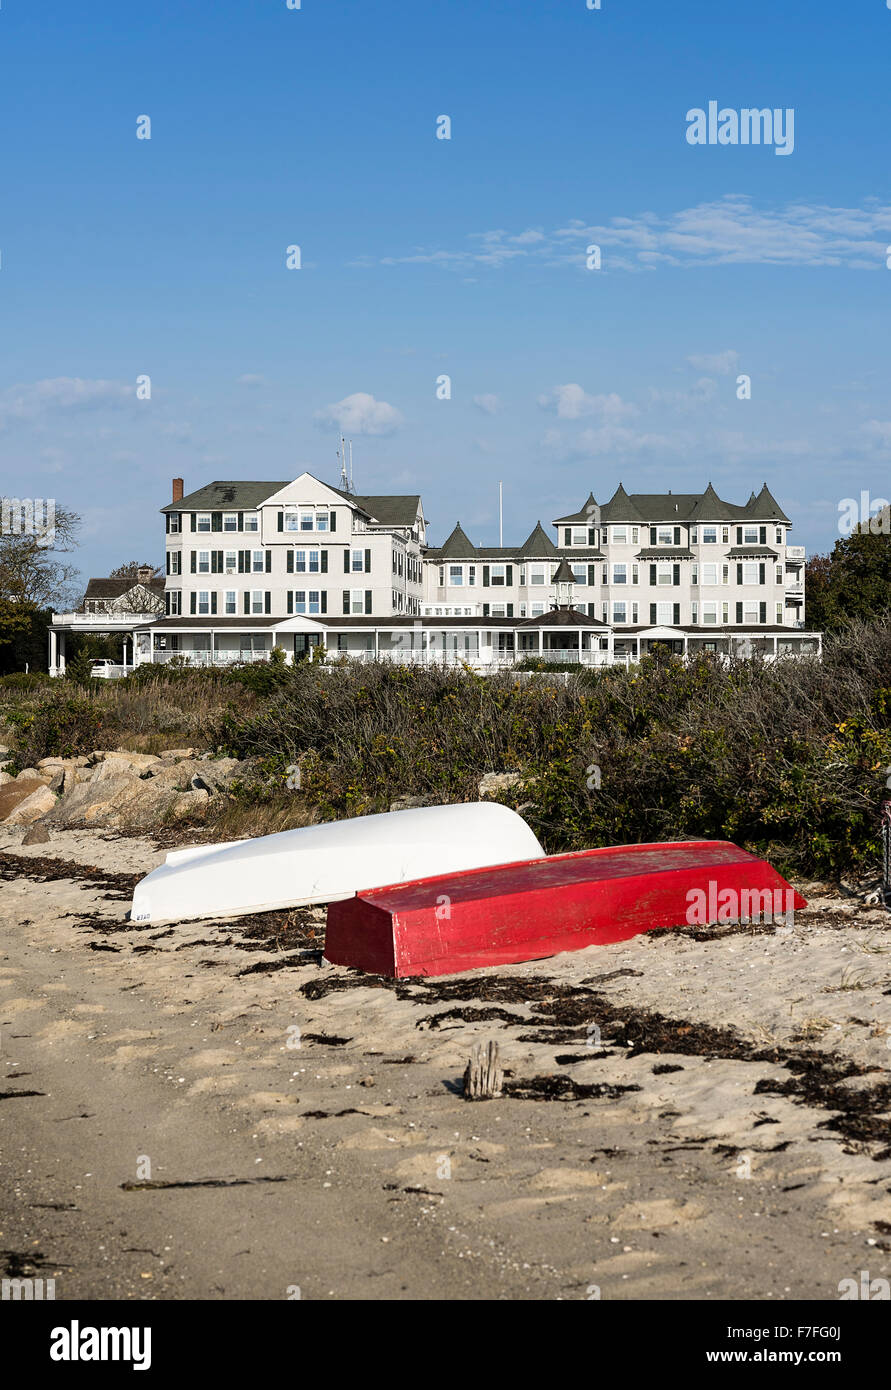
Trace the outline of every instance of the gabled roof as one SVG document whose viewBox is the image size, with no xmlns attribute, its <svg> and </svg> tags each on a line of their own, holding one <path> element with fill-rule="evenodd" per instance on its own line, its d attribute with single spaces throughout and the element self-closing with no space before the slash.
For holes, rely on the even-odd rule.
<svg viewBox="0 0 891 1390">
<path fill-rule="evenodd" d="M 558 554 L 555 546 L 543 529 L 540 521 L 538 521 L 527 539 L 516 552 L 517 556 L 521 558 L 551 558 Z"/>
<path fill-rule="evenodd" d="M 162 513 L 185 511 L 242 510 L 252 510 L 262 504 L 265 500 L 289 485 L 288 480 L 268 482 L 258 481 L 215 481 L 160 509 Z"/>
<path fill-rule="evenodd" d="M 459 522 L 441 547 L 429 550 L 427 558 L 450 559 L 475 558 L 478 554 L 477 549 L 467 536 Z"/>
<path fill-rule="evenodd" d="M 591 509 L 598 507 L 592 491 L 590 493 L 587 501 L 578 513 L 554 519 L 553 524 L 556 525 L 567 523 L 587 523 L 591 525 L 598 524 L 596 520 L 591 521 Z"/>
<path fill-rule="evenodd" d="M 705 491 L 694 505 L 689 517 L 690 522 L 732 521 L 737 518 L 741 509 L 737 506 L 725 503 L 718 496 L 710 481 Z"/>
<path fill-rule="evenodd" d="M 415 525 L 420 507 L 421 499 L 419 494 L 399 495 L 360 495 L 347 492 L 339 488 L 330 488 L 348 501 L 355 504 L 373 520 L 384 526 L 411 527 Z"/>
<path fill-rule="evenodd" d="M 789 519 L 781 509 L 770 492 L 765 481 L 757 498 L 746 508 L 748 517 L 769 520 L 782 520 L 789 524 Z"/>
<path fill-rule="evenodd" d="M 641 501 L 641 497 L 637 496 L 633 499 L 627 494 L 621 482 L 613 496 L 601 510 L 601 521 L 605 523 L 628 522 L 644 524 L 647 519 L 639 509 L 637 503 Z"/>
<path fill-rule="evenodd" d="M 117 579 L 98 577 L 94 577 L 89 579 L 83 600 L 92 599 L 116 599 L 138 588 L 144 588 L 156 596 L 163 599 L 165 591 L 165 582 L 163 578 L 154 579 L 147 583 L 143 583 L 137 579 Z"/>
</svg>

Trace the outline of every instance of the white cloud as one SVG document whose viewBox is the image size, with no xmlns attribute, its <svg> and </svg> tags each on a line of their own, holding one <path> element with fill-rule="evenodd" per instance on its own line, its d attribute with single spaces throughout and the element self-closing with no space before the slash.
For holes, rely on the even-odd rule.
<svg viewBox="0 0 891 1390">
<path fill-rule="evenodd" d="M 708 377 L 701 377 L 687 390 L 666 390 L 651 388 L 649 394 L 651 403 L 655 406 L 662 405 L 676 410 L 687 411 L 697 408 L 713 399 L 717 390 L 716 382 Z"/>
<path fill-rule="evenodd" d="M 266 384 L 266 379 L 262 374 L 248 373 L 240 376 L 236 379 L 236 384 L 240 386 L 253 388 L 261 386 Z"/>
<path fill-rule="evenodd" d="M 383 436 L 392 434 L 403 424 L 403 417 L 400 411 L 388 403 L 376 400 L 373 395 L 359 391 L 315 413 L 315 421 L 321 425 L 336 425 L 346 433 L 353 435 L 370 435 Z"/>
<path fill-rule="evenodd" d="M 69 413 L 120 405 L 128 401 L 136 401 L 135 386 L 106 380 L 91 380 L 61 377 L 12 386 L 0 393 L 0 429 L 18 421 L 35 421 L 52 414 Z"/>
<path fill-rule="evenodd" d="M 492 415 L 497 414 L 501 407 L 501 403 L 497 395 L 493 394 L 480 394 L 473 397 L 473 403 L 481 410 L 485 413 Z"/>
<path fill-rule="evenodd" d="M 822 204 L 789 203 L 772 207 L 756 207 L 747 195 L 728 194 L 720 198 L 663 215 L 643 210 L 632 216 L 617 216 L 602 224 L 589 224 L 578 218 L 547 233 L 537 229 L 511 233 L 503 229 L 468 235 L 469 246 L 461 249 L 417 248 L 409 255 L 388 257 L 383 264 L 432 264 L 465 271 L 475 266 L 502 267 L 512 262 L 532 259 L 584 268 L 587 245 L 601 246 L 604 270 L 644 270 L 665 266 L 716 265 L 737 263 L 883 269 L 891 231 L 891 207 L 869 198 L 860 208 L 832 207 Z"/>
<path fill-rule="evenodd" d="M 695 354 L 688 356 L 686 360 L 688 364 L 698 370 L 723 375 L 729 374 L 735 370 L 739 362 L 739 353 L 734 350 L 729 349 L 715 354 Z"/>
<path fill-rule="evenodd" d="M 617 393 L 590 395 L 576 382 L 556 386 L 551 394 L 539 396 L 538 402 L 543 408 L 556 410 L 558 418 L 570 420 L 591 416 L 599 416 L 605 420 L 616 421 L 623 418 L 630 418 L 637 414 L 636 406 L 624 401 Z"/>
</svg>

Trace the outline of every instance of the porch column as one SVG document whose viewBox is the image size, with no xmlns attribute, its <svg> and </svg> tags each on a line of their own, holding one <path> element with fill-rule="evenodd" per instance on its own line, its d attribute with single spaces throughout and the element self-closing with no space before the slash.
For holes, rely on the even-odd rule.
<svg viewBox="0 0 891 1390">
<path fill-rule="evenodd" d="M 60 649 L 58 659 L 60 670 L 60 674 L 64 676 L 66 667 L 67 635 L 64 629 L 60 634 Z"/>
<path fill-rule="evenodd" d="M 50 675 L 54 677 L 56 673 L 57 657 L 57 634 L 51 627 L 48 634 L 49 638 L 49 653 L 48 658 Z"/>
<path fill-rule="evenodd" d="M 373 634 L 374 636 L 374 657 L 375 661 L 379 661 L 379 631 L 376 627 Z"/>
<path fill-rule="evenodd" d="M 538 637 L 538 653 L 540 659 L 543 653 L 543 631 L 540 626 L 537 633 Z"/>
</svg>

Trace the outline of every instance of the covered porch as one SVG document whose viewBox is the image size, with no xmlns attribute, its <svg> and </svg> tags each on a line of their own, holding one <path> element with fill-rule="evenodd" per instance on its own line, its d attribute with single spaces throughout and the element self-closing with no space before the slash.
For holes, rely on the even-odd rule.
<svg viewBox="0 0 891 1390">
<path fill-rule="evenodd" d="M 144 653 L 149 649 L 142 639 L 154 618 L 153 614 L 123 615 L 75 613 L 59 614 L 53 613 L 48 630 L 48 672 L 51 677 L 65 677 L 67 660 L 67 639 L 70 634 L 120 638 L 122 642 L 122 661 L 118 674 L 128 675 L 145 657 Z"/>
</svg>

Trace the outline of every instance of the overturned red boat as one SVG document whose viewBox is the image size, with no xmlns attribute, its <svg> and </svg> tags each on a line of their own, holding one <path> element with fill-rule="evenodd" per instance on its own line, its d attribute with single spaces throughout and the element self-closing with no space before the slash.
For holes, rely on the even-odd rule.
<svg viewBox="0 0 891 1390">
<path fill-rule="evenodd" d="M 328 907 L 325 957 L 330 962 L 396 978 L 439 975 L 541 958 L 594 945 L 616 942 L 655 928 L 789 917 L 807 903 L 770 864 L 726 841 L 701 841 L 607 847 L 428 878 L 362 892 Z"/>
</svg>

